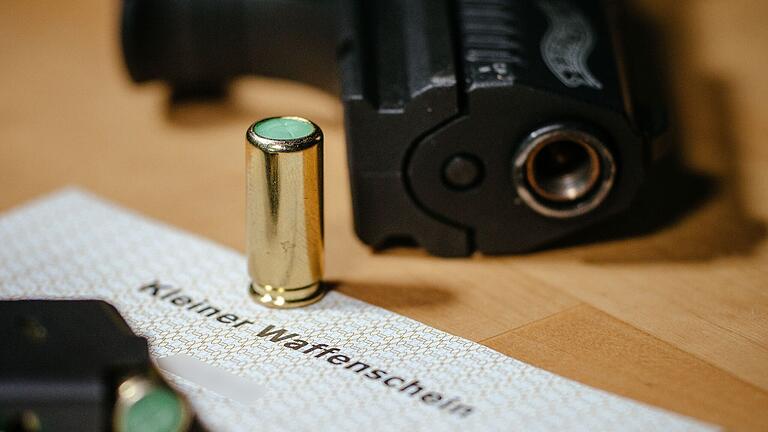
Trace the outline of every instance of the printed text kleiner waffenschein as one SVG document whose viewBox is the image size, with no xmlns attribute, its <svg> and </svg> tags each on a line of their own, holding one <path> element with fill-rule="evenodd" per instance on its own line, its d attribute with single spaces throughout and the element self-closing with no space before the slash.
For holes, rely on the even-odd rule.
<svg viewBox="0 0 768 432">
<path fill-rule="evenodd" d="M 147 293 L 153 297 L 185 310 L 230 326 L 250 332 L 272 343 L 280 344 L 287 349 L 293 350 L 335 366 L 340 366 L 344 369 L 368 379 L 381 382 L 388 387 L 423 403 L 460 417 L 466 417 L 474 412 L 473 406 L 465 404 L 457 397 L 446 398 L 442 393 L 426 389 L 418 379 L 406 379 L 381 368 L 372 366 L 365 362 L 354 360 L 351 356 L 341 353 L 341 348 L 329 346 L 323 343 L 313 343 L 303 339 L 299 334 L 267 325 L 256 333 L 253 329 L 255 321 L 244 319 L 240 315 L 225 311 L 213 305 L 206 299 L 199 301 L 188 295 L 181 289 L 155 281 L 139 287 L 139 291 Z"/>
</svg>

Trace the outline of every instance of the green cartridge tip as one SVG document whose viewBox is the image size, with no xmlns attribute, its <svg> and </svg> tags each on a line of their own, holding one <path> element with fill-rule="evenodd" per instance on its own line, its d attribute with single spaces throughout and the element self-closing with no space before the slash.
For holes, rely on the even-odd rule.
<svg viewBox="0 0 768 432">
<path fill-rule="evenodd" d="M 315 127 L 310 121 L 296 117 L 273 117 L 257 122 L 253 127 L 253 132 L 261 137 L 273 140 L 292 140 L 304 138 L 310 135 L 315 131 Z"/>
<path fill-rule="evenodd" d="M 121 432 L 179 432 L 185 430 L 188 421 L 185 404 L 172 390 L 164 386 L 158 385 L 149 386 L 140 382 L 123 390 L 123 396 L 128 400 L 121 411 L 114 428 Z"/>
</svg>

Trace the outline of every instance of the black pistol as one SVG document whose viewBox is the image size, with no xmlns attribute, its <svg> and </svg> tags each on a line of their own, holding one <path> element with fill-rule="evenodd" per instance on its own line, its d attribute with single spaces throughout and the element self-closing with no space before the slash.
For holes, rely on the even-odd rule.
<svg viewBox="0 0 768 432">
<path fill-rule="evenodd" d="M 415 244 L 438 256 L 465 256 L 477 251 L 488 254 L 518 253 L 541 248 L 629 208 L 653 158 L 651 141 L 664 130 L 664 107 L 655 91 L 655 66 L 643 35 L 627 31 L 630 17 L 623 2 L 594 0 L 191 0 L 124 0 L 122 39 L 127 66 L 134 81 L 164 80 L 179 94 L 207 93 L 242 75 L 257 74 L 295 79 L 339 91 L 344 105 L 350 180 L 356 233 L 362 241 L 377 248 L 395 244 Z M 634 44 L 626 33 L 641 41 Z"/>
</svg>

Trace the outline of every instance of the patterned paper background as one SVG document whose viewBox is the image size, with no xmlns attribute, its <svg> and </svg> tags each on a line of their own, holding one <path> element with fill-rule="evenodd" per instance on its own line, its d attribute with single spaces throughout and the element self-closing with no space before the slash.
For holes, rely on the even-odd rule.
<svg viewBox="0 0 768 432">
<path fill-rule="evenodd" d="M 185 354 L 253 384 L 251 403 L 231 399 L 194 383 L 194 377 L 183 378 L 169 373 L 166 378 L 188 395 L 203 423 L 218 431 L 287 430 L 435 430 L 439 431 L 578 430 L 711 430 L 711 426 L 579 384 L 518 361 L 487 348 L 335 292 L 316 305 L 297 310 L 279 311 L 266 309 L 251 302 L 246 293 L 248 281 L 243 256 L 198 237 L 149 220 L 74 189 L 68 189 L 7 213 L 0 220 L 0 297 L 7 299 L 30 298 L 101 298 L 117 306 L 135 332 L 148 338 L 154 358 Z M 270 324 L 301 334 L 305 340 L 338 346 L 344 354 L 407 379 L 416 377 L 424 386 L 472 406 L 474 411 L 465 418 L 426 404 L 375 381 L 256 336 L 257 332 Z M 153 281 L 174 286 L 196 300 L 208 299 L 210 304 L 256 322 L 237 329 L 163 301 L 138 288 Z"/>
</svg>

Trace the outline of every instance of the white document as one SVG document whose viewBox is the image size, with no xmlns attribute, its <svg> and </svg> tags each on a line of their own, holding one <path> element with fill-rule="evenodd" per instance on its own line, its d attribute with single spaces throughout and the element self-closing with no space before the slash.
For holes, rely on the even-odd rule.
<svg viewBox="0 0 768 432">
<path fill-rule="evenodd" d="M 202 422 L 214 431 L 362 430 L 367 431 L 525 431 L 602 430 L 647 431 L 714 430 L 713 426 L 585 386 L 526 364 L 479 345 L 333 291 L 318 304 L 296 310 L 270 310 L 252 302 L 247 295 L 248 280 L 244 257 L 233 251 L 122 209 L 78 190 L 68 189 L 7 213 L 0 220 L 0 296 L 4 299 L 41 298 L 100 298 L 115 305 L 136 333 L 148 338 L 152 356 L 169 381 L 187 395 Z"/>
</svg>

